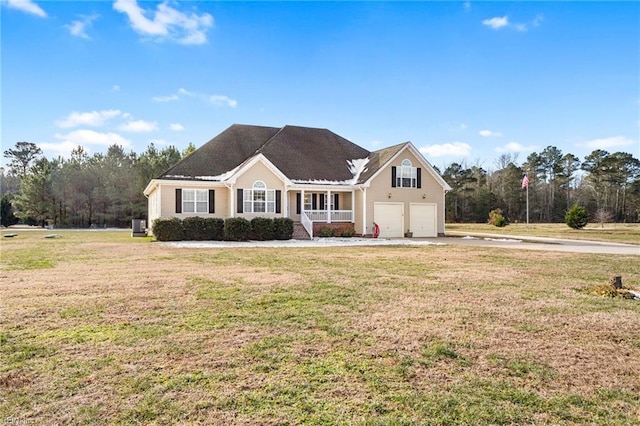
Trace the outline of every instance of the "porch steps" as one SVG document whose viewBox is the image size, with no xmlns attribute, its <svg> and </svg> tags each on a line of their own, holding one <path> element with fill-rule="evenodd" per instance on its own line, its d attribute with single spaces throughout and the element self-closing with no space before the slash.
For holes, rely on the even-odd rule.
<svg viewBox="0 0 640 426">
<path fill-rule="evenodd" d="M 310 240 L 311 238 L 302 224 L 298 222 L 294 222 L 294 226 L 293 239 L 302 240 Z"/>
</svg>

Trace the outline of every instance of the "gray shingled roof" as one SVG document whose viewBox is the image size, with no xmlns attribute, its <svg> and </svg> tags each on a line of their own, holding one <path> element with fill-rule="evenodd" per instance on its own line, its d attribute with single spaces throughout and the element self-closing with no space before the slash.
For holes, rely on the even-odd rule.
<svg viewBox="0 0 640 426">
<path fill-rule="evenodd" d="M 364 183 L 370 178 L 394 156 L 409 143 L 407 142 L 399 144 L 369 153 L 369 161 L 365 169 L 361 174 L 357 183 Z"/>
<path fill-rule="evenodd" d="M 291 180 L 347 181 L 353 179 L 353 175 L 349 168 L 348 161 L 365 158 L 369 156 L 369 151 L 326 129 L 321 129 L 292 126 L 285 126 L 258 151 L 267 158 Z"/>
<path fill-rule="evenodd" d="M 219 176 L 232 170 L 258 153 L 262 154 L 290 179 L 301 181 L 347 181 L 354 178 L 347 161 L 369 157 L 369 151 L 326 129 L 322 129 L 292 126 L 277 128 L 234 124 L 191 154 L 159 177 L 161 179 L 200 179 L 204 176 L 208 177 Z"/>
<path fill-rule="evenodd" d="M 268 140 L 274 136 L 280 129 L 269 127 L 238 125 L 234 124 L 196 150 L 160 176 L 159 179 L 192 179 L 203 176 L 218 176 L 232 170 L 249 158 L 256 154 L 257 150 Z"/>
</svg>

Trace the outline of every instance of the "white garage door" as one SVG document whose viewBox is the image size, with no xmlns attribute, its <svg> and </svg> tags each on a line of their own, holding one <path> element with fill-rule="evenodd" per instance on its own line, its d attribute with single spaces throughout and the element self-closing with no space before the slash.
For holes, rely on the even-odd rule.
<svg viewBox="0 0 640 426">
<path fill-rule="evenodd" d="M 380 227 L 380 233 L 379 237 L 386 238 L 403 237 L 404 231 L 403 229 L 404 203 L 385 203 L 379 202 L 374 204 L 374 222 Z"/>
<path fill-rule="evenodd" d="M 413 233 L 413 237 L 437 237 L 437 221 L 436 223 L 437 215 L 436 204 L 428 203 L 412 203 L 410 206 L 410 229 Z"/>
</svg>

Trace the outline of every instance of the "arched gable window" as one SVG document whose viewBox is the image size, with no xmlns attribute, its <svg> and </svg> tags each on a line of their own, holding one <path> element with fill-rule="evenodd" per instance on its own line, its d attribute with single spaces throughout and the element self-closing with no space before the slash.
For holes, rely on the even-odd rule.
<svg viewBox="0 0 640 426">
<path fill-rule="evenodd" d="M 245 189 L 243 192 L 244 200 L 244 213 L 276 213 L 276 191 L 272 189 L 268 189 L 266 185 L 263 181 L 257 180 L 259 181 L 255 181 L 251 189 Z"/>
<path fill-rule="evenodd" d="M 404 159 L 401 164 L 396 173 L 395 186 L 398 187 L 414 188 L 419 187 L 418 182 L 418 168 L 412 166 L 412 162 L 408 159 Z"/>
</svg>

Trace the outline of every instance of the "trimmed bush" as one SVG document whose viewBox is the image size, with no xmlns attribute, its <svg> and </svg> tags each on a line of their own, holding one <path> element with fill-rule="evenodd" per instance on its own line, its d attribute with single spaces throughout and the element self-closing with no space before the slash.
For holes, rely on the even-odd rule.
<svg viewBox="0 0 640 426">
<path fill-rule="evenodd" d="M 346 227 L 342 229 L 341 228 L 339 236 L 340 235 L 342 237 L 353 237 L 355 234 L 355 232 L 351 229 L 347 227 Z"/>
<path fill-rule="evenodd" d="M 497 227 L 503 227 L 508 225 L 508 220 L 503 216 L 502 211 L 500 208 L 492 210 L 489 214 L 489 216 L 488 223 Z"/>
<path fill-rule="evenodd" d="M 588 221 L 588 216 L 586 210 L 582 207 L 576 203 L 566 212 L 565 217 L 565 221 L 568 226 L 574 229 L 582 229 L 587 225 Z"/>
<path fill-rule="evenodd" d="M 319 238 L 320 237 L 333 237 L 334 235 L 334 229 L 330 227 L 323 227 L 319 229 L 317 234 Z"/>
<path fill-rule="evenodd" d="M 206 235 L 206 240 L 211 240 L 220 241 L 224 239 L 224 220 L 220 218 L 204 218 L 204 231 Z"/>
<path fill-rule="evenodd" d="M 174 217 L 175 218 L 159 218 L 154 220 L 152 226 L 152 231 L 157 241 L 179 241 L 184 240 L 185 235 L 182 220 Z"/>
<path fill-rule="evenodd" d="M 273 219 L 274 229 L 274 238 L 278 240 L 289 240 L 293 238 L 294 226 L 292 218 L 277 218 Z"/>
<path fill-rule="evenodd" d="M 260 217 L 256 217 L 251 220 L 251 229 L 250 238 L 258 241 L 273 240 L 275 235 L 275 230 L 274 223 L 273 219 Z"/>
<path fill-rule="evenodd" d="M 207 237 L 205 226 L 205 219 L 201 217 L 189 217 L 185 218 L 182 222 L 184 230 L 185 240 L 196 241 L 209 239 Z"/>
<path fill-rule="evenodd" d="M 248 241 L 251 229 L 251 223 L 247 219 L 241 218 L 229 218 L 224 221 L 224 239 L 228 241 Z"/>
</svg>

